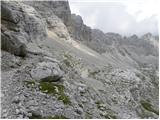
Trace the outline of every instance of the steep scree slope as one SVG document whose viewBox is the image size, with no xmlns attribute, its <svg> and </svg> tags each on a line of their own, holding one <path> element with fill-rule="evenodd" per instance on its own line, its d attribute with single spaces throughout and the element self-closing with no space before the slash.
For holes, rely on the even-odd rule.
<svg viewBox="0 0 160 120">
<path fill-rule="evenodd" d="M 1 21 L 2 53 L 1 57 L 2 61 L 1 68 L 2 68 L 1 89 L 1 118 L 46 118 L 50 119 L 79 118 L 104 118 L 108 119 L 125 118 L 158 118 L 159 114 L 158 95 L 159 87 L 157 63 L 158 55 L 157 46 L 152 42 L 157 38 L 152 36 L 151 34 L 147 34 L 141 38 L 134 36 L 126 38 L 114 33 L 108 33 L 104 34 L 101 30 L 93 30 L 82 23 L 83 21 L 80 16 L 72 15 L 67 1 L 29 1 L 25 2 L 11 1 L 1 1 L 2 14 Z"/>
</svg>

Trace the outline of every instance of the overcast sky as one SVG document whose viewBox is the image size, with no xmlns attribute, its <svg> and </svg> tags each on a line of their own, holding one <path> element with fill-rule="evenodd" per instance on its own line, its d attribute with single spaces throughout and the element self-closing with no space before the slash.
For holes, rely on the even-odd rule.
<svg viewBox="0 0 160 120">
<path fill-rule="evenodd" d="M 92 28 L 97 28 L 101 30 L 106 33 L 107 32 L 114 32 L 119 33 L 123 35 L 130 35 L 134 34 L 141 35 L 150 32 L 154 34 L 158 34 L 158 13 L 160 0 L 69 0 L 70 8 L 71 8 L 71 12 L 81 16 L 85 24 L 91 27 Z"/>
</svg>

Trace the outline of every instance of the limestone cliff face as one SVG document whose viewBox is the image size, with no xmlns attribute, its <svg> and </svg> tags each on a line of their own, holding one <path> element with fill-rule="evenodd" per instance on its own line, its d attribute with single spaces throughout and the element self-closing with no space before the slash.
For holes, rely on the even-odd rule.
<svg viewBox="0 0 160 120">
<path fill-rule="evenodd" d="M 68 27 L 69 31 L 71 35 L 71 37 L 72 37 L 76 40 L 78 40 L 82 42 L 86 42 L 84 41 L 89 42 L 91 41 L 91 28 L 87 26 L 84 24 L 82 19 L 81 16 L 73 14 L 71 16 L 71 26 Z"/>
<path fill-rule="evenodd" d="M 2 33 L 2 49 L 6 50 L 17 55 L 24 56 L 26 55 L 27 47 L 28 43 L 35 42 L 38 40 L 41 40 L 45 38 L 46 36 L 46 22 L 42 20 L 42 19 L 40 15 L 34 8 L 29 6 L 22 3 L 16 2 L 4 2 L 2 1 L 1 9 L 2 13 L 1 15 L 2 25 L 1 31 Z"/>
<path fill-rule="evenodd" d="M 43 15 L 42 16 L 46 15 L 47 13 L 47 16 L 52 16 L 50 15 L 54 14 L 61 19 L 66 26 L 69 26 L 71 23 L 71 14 L 69 4 L 67 1 L 43 1 L 35 2 L 37 1 L 32 1 L 28 2 L 25 2 L 23 3 L 28 4 L 32 6 L 39 12 L 41 12 L 39 13 Z"/>
<path fill-rule="evenodd" d="M 46 22 L 47 24 L 48 29 L 53 31 L 57 36 L 63 39 L 67 39 L 66 40 L 70 39 L 68 31 L 67 26 L 70 26 L 71 24 L 71 14 L 68 2 L 66 1 L 41 1 L 37 2 L 35 1 L 32 1 L 28 2 L 24 2 L 24 3 L 29 5 L 35 8 L 37 11 L 42 17 Z"/>
<path fill-rule="evenodd" d="M 59 35 L 63 37 L 69 36 L 67 35 L 67 31 L 71 36 L 72 37 L 76 40 L 83 41 L 90 41 L 91 39 L 91 28 L 85 25 L 84 24 L 82 19 L 81 16 L 73 14 L 71 14 L 70 7 L 69 8 L 69 3 L 66 1 L 53 1 L 55 2 L 49 1 L 41 1 L 37 3 L 38 2 L 31 1 L 33 2 L 25 2 L 23 3 L 28 4 L 32 6 L 43 16 L 47 23 L 49 28 L 53 28 L 54 30 L 52 31 L 58 31 L 55 33 L 60 34 L 65 33 L 65 35 Z M 63 30 L 65 32 L 59 32 Z M 68 39 L 69 39 L 69 37 L 65 38 Z"/>
</svg>

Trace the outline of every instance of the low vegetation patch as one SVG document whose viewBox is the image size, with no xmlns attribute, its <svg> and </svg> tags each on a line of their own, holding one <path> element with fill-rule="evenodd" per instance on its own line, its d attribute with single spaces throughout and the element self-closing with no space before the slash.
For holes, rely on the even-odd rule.
<svg viewBox="0 0 160 120">
<path fill-rule="evenodd" d="M 117 119 L 116 114 L 115 116 L 115 112 L 110 109 L 107 108 L 103 106 L 105 104 L 101 101 L 97 101 L 96 104 L 97 104 L 97 108 L 100 109 L 100 110 L 105 112 L 105 114 L 99 114 L 102 116 L 106 118 L 107 119 Z M 101 110 L 102 107 L 105 108 Z"/>
<path fill-rule="evenodd" d="M 96 104 L 98 109 L 102 108 L 101 107 L 101 103 L 102 104 L 104 103 L 101 101 L 97 101 Z"/>
<path fill-rule="evenodd" d="M 40 83 L 39 87 L 41 91 L 48 94 L 55 95 L 58 97 L 58 100 L 62 100 L 64 104 L 70 104 L 71 103 L 69 97 L 65 95 L 64 90 L 64 86 L 59 84 L 48 82 L 40 82 Z"/>
<path fill-rule="evenodd" d="M 73 67 L 74 66 L 73 63 L 73 59 L 71 55 L 65 53 L 64 55 L 65 59 L 63 61 L 67 67 Z"/>
<path fill-rule="evenodd" d="M 104 116 L 106 119 L 117 119 L 116 115 L 108 114 Z"/>
<path fill-rule="evenodd" d="M 152 112 L 158 115 L 159 115 L 159 111 L 155 110 L 151 104 L 148 102 L 143 100 L 141 101 L 140 102 L 143 108 L 147 110 L 148 111 Z"/>
<path fill-rule="evenodd" d="M 92 115 L 93 116 L 91 113 L 87 112 L 85 114 L 85 119 L 92 119 Z"/>
<path fill-rule="evenodd" d="M 66 59 L 63 60 L 63 61 L 66 66 L 69 67 L 73 67 L 72 63 L 68 60 Z"/>
</svg>

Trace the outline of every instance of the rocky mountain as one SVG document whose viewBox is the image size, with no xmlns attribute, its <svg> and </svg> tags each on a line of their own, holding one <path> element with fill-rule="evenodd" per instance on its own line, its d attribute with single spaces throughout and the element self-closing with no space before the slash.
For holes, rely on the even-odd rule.
<svg viewBox="0 0 160 120">
<path fill-rule="evenodd" d="M 115 33 L 104 33 L 103 31 L 96 29 L 92 29 L 83 23 L 82 17 L 71 13 L 68 1 L 1 1 L 1 72 L 1 118 L 14 118 L 47 119 L 65 119 L 69 118 L 76 119 L 88 119 L 97 118 L 102 119 L 158 118 L 159 114 L 159 85 L 158 64 L 159 48 L 158 44 L 159 42 L 158 37 L 148 33 L 141 37 L 134 35 L 129 37 L 125 37 Z"/>
</svg>

